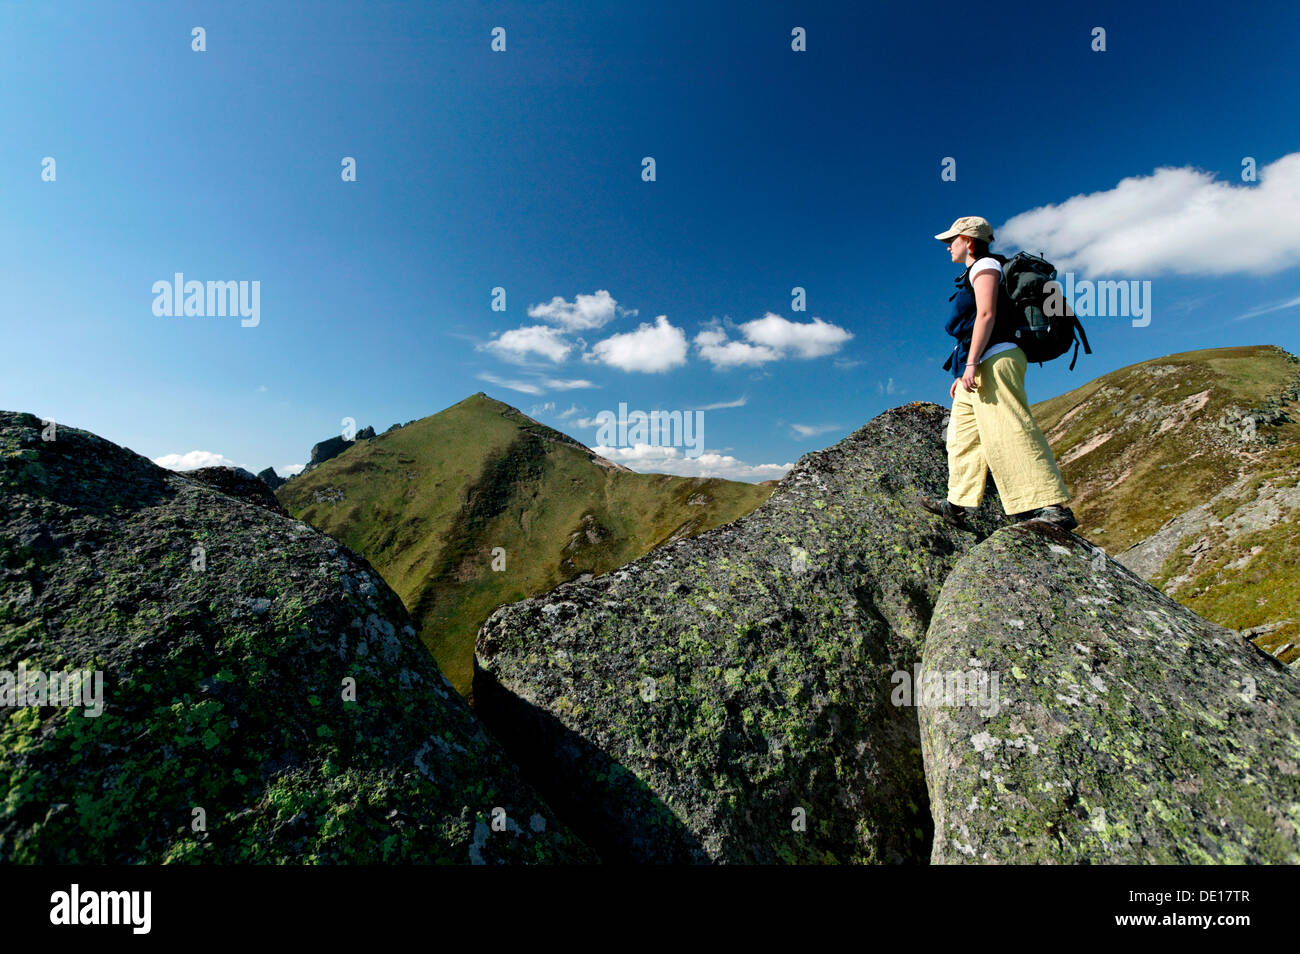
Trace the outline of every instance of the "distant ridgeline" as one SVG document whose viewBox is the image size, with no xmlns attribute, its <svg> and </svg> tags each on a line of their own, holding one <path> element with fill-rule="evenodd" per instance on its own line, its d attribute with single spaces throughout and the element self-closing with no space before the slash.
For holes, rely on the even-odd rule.
<svg viewBox="0 0 1300 954">
<path fill-rule="evenodd" d="M 1101 546 L 1148 581 L 1209 620 L 1249 634 L 1261 646 L 1290 663 L 1300 656 L 1300 515 L 1300 359 L 1273 345 L 1184 352 L 1119 369 L 1058 397 L 1034 405 L 1034 414 L 1051 442 L 1073 497 L 1071 504 L 1080 521 L 1079 533 Z"/>
<path fill-rule="evenodd" d="M 367 426 L 350 437 L 342 434 L 325 439 L 311 447 L 309 461 L 300 473 L 306 473 L 326 461 L 336 457 L 357 441 L 370 440 L 376 436 L 375 428 Z M 256 475 L 274 491 L 285 484 L 289 478 L 281 478 L 272 467 L 267 467 Z M 388 433 L 403 426 L 395 423 L 384 433 Z"/>
</svg>

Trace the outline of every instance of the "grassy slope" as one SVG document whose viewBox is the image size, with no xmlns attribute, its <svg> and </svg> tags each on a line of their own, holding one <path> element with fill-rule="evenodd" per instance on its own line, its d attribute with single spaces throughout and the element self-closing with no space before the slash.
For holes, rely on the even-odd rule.
<svg viewBox="0 0 1300 954">
<path fill-rule="evenodd" d="M 772 488 L 715 479 L 697 479 L 632 473 L 599 466 L 587 448 L 480 393 L 444 411 L 358 445 L 281 488 L 276 494 L 290 512 L 364 554 L 403 600 L 448 680 L 464 695 L 470 690 L 474 639 L 480 624 L 498 605 L 541 593 L 583 573 L 601 574 L 626 563 L 676 535 L 694 534 L 737 518 L 767 499 Z M 505 571 L 493 571 L 494 549 L 504 548 Z"/>
<path fill-rule="evenodd" d="M 1222 520 L 1253 500 L 1261 485 L 1289 486 L 1300 460 L 1300 423 L 1285 423 L 1258 427 L 1258 440 L 1248 441 L 1218 423 L 1229 408 L 1248 410 L 1265 404 L 1296 381 L 1298 365 L 1285 351 L 1274 346 L 1250 346 L 1179 353 L 1119 369 L 1065 394 L 1033 405 L 1035 416 L 1051 442 L 1070 490 L 1082 534 L 1117 555 L 1150 535 L 1170 519 L 1210 500 L 1237 480 L 1246 478 L 1242 493 L 1215 503 L 1215 516 Z M 1300 620 L 1300 589 L 1293 570 L 1300 547 L 1296 511 L 1284 511 L 1274 526 L 1234 537 L 1221 527 L 1208 529 L 1209 550 L 1199 557 L 1181 552 L 1192 540 L 1182 540 L 1151 583 L 1163 588 L 1180 576 L 1187 576 L 1170 595 L 1209 619 L 1239 630 L 1282 619 Z M 1260 638 L 1260 644 L 1271 651 L 1300 640 L 1300 625 L 1293 623 Z M 1247 555 L 1253 547 L 1262 547 L 1255 558 L 1238 567 L 1227 566 Z M 1290 649 L 1281 657 L 1289 662 L 1300 650 Z"/>
</svg>

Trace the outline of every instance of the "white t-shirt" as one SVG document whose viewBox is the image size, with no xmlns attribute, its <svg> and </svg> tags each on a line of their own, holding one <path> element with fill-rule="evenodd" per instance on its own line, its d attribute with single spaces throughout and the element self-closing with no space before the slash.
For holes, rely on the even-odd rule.
<svg viewBox="0 0 1300 954">
<path fill-rule="evenodd" d="M 976 261 L 971 267 L 969 275 L 973 288 L 973 280 L 978 273 L 991 270 L 995 271 L 1000 277 L 1001 273 L 1001 265 L 997 259 L 990 257 L 986 257 Z M 999 342 L 988 346 L 981 356 L 980 364 L 984 359 L 1001 352 L 1018 346 L 1011 342 Z"/>
</svg>

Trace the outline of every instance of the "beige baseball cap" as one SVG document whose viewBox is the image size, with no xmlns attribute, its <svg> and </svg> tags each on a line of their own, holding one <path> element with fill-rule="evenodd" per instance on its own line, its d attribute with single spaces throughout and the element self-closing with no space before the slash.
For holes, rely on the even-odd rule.
<svg viewBox="0 0 1300 954">
<path fill-rule="evenodd" d="M 994 237 L 992 227 L 986 219 L 978 216 L 965 216 L 957 219 L 947 231 L 935 235 L 936 239 L 946 242 L 958 235 L 966 235 L 987 242 L 992 242 Z"/>
</svg>

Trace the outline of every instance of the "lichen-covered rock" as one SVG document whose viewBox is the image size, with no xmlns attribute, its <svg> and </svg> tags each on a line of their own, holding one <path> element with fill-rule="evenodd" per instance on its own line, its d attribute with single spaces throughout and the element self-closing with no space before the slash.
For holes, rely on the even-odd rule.
<svg viewBox="0 0 1300 954">
<path fill-rule="evenodd" d="M 302 523 L 155 466 L 144 458 L 81 430 L 63 426 L 49 442 L 31 414 L 0 413 L 0 696 L 0 863 L 317 862 L 553 862 L 594 860 L 595 856 L 558 821 L 442 677 L 413 631 L 399 599 L 360 557 Z M 52 674 L 97 670 L 77 699 L 65 694 L 52 706 L 46 684 Z M 25 672 L 31 705 L 21 706 L 13 675 Z"/>
<path fill-rule="evenodd" d="M 735 522 L 659 549 L 605 577 L 568 583 L 546 594 L 501 608 L 483 625 L 478 638 L 473 705 L 559 814 L 608 861 L 776 862 L 904 862 L 929 858 L 930 824 L 915 711 L 890 704 L 891 675 L 918 662 L 933 603 L 949 570 L 978 535 L 954 530 L 915 504 L 917 492 L 945 495 L 944 408 L 919 402 L 885 412 L 838 444 L 802 458 L 765 504 Z M 992 492 L 973 522 L 982 535 L 1006 520 Z"/>
<path fill-rule="evenodd" d="M 257 504 L 280 514 L 289 515 L 264 481 L 241 468 L 214 466 L 184 472 L 183 476 L 188 479 L 195 480 L 235 497 Z"/>
<path fill-rule="evenodd" d="M 921 679 L 935 690 L 920 706 L 922 740 L 935 824 L 934 863 L 1295 863 L 1300 861 L 1300 678 L 1243 637 L 1195 615 L 1080 538 L 1037 521 L 1001 530 L 962 558 L 944 586 L 930 625 Z M 972 691 L 972 673 L 997 692 Z"/>
</svg>

